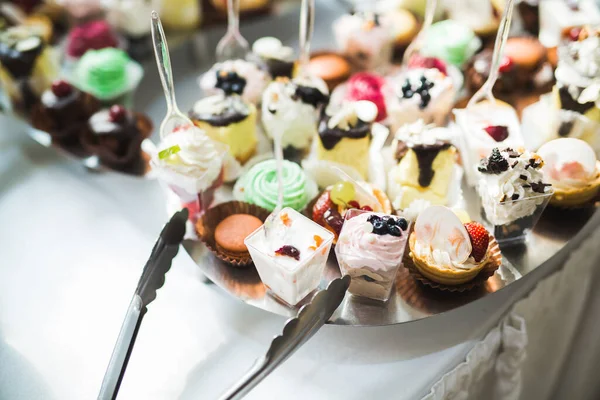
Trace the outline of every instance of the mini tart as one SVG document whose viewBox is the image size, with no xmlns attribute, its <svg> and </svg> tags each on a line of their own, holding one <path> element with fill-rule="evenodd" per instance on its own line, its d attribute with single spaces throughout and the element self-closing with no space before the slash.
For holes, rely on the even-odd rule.
<svg viewBox="0 0 600 400">
<path fill-rule="evenodd" d="M 596 164 L 596 176 L 587 186 L 575 188 L 566 189 L 554 187 L 554 193 L 549 203 L 554 206 L 568 208 L 579 208 L 588 205 L 596 196 L 600 190 L 600 159 Z"/>
<path fill-rule="evenodd" d="M 456 269 L 444 269 L 427 263 L 427 261 L 420 258 L 417 255 L 414 251 L 414 246 L 416 241 L 416 237 L 413 231 L 409 238 L 410 257 L 414 263 L 414 267 L 426 278 L 434 282 L 446 285 L 453 286 L 464 284 L 472 280 L 491 262 L 490 257 L 490 247 L 488 244 L 488 249 L 484 258 L 473 268 L 468 270 Z"/>
<path fill-rule="evenodd" d="M 218 244 L 215 235 L 218 225 L 227 217 L 238 214 L 245 214 L 253 216 L 264 222 L 269 215 L 269 211 L 253 204 L 237 201 L 229 201 L 231 202 L 222 203 L 212 208 L 208 209 L 196 223 L 196 232 L 199 238 L 215 256 L 226 263 L 236 267 L 244 267 L 252 265 L 252 260 L 248 251 L 231 251 Z"/>
</svg>

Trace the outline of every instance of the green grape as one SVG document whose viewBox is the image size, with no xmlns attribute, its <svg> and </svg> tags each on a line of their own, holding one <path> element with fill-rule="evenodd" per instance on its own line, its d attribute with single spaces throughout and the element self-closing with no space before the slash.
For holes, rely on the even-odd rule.
<svg viewBox="0 0 600 400">
<path fill-rule="evenodd" d="M 335 184 L 332 188 L 330 192 L 330 197 L 333 203 L 340 205 L 344 205 L 348 203 L 354 199 L 356 194 L 355 188 L 353 184 L 349 182 L 343 181 Z"/>
</svg>

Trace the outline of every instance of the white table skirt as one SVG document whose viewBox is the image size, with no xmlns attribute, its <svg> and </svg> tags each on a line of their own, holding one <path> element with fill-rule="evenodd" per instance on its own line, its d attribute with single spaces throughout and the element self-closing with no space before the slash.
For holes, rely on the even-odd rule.
<svg viewBox="0 0 600 400">
<path fill-rule="evenodd" d="M 162 196 L 156 182 L 88 173 L 29 141 L 19 128 L 0 119 L 0 240 L 3 255 L 0 265 L 0 399 L 95 399 L 131 294 L 158 232 L 167 218 L 162 207 Z M 569 315 L 575 320 L 583 305 L 592 306 L 582 286 L 571 292 L 574 300 L 550 302 L 556 298 L 572 298 L 553 289 L 544 291 L 549 310 L 517 305 L 498 328 L 494 328 L 516 300 L 523 297 L 531 288 L 518 282 L 494 296 L 431 319 L 393 327 L 371 328 L 324 327 L 313 339 L 255 389 L 248 399 L 387 399 L 416 399 L 425 396 L 433 387 L 432 398 L 461 398 L 465 380 L 474 388 L 484 375 L 492 378 L 485 387 L 502 389 L 498 375 L 518 379 L 520 370 L 522 393 L 537 394 L 533 379 L 537 369 L 548 370 L 547 379 L 554 379 L 560 373 L 573 375 L 582 383 L 595 383 L 592 377 L 559 368 L 582 341 L 571 347 L 572 332 L 556 333 L 549 346 L 536 346 L 534 339 L 544 344 L 541 333 L 572 325 L 562 318 Z M 280 332 L 284 319 L 250 307 L 231 298 L 213 286 L 202 284 L 200 272 L 184 252 L 178 256 L 144 321 L 119 396 L 123 399 L 214 399 L 235 381 L 265 350 L 272 336 Z M 523 345 L 525 334 L 529 337 L 526 360 L 515 359 L 511 346 Z M 584 346 L 580 349 L 589 367 L 599 356 Z M 563 275 L 562 287 L 570 287 L 566 281 L 576 276 L 574 272 Z M 483 373 L 501 365 L 507 372 L 488 374 Z M 588 343 L 598 336 L 587 335 Z M 449 371 L 440 384 L 434 384 Z"/>
</svg>

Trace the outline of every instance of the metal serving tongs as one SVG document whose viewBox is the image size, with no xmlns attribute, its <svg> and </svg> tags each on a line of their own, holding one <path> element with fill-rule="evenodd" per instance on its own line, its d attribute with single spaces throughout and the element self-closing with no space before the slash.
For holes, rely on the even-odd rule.
<svg viewBox="0 0 600 400">
<path fill-rule="evenodd" d="M 147 310 L 147 306 L 156 298 L 157 290 L 161 288 L 165 281 L 165 274 L 169 271 L 173 259 L 177 254 L 186 230 L 186 222 L 188 218 L 188 210 L 184 209 L 175 213 L 163 229 L 144 268 L 133 297 L 130 303 L 106 371 L 97 400 L 110 400 L 115 399 L 137 336 L 142 320 Z"/>
<path fill-rule="evenodd" d="M 482 100 L 488 100 L 491 104 L 495 104 L 496 100 L 492 92 L 494 86 L 499 74 L 499 70 L 504 50 L 505 44 L 508 38 L 511 24 L 515 0 L 508 0 L 505 8 L 503 14 L 497 34 L 495 42 L 490 72 L 487 80 L 482 86 L 472 97 L 468 103 L 466 109 L 470 108 Z"/>
<path fill-rule="evenodd" d="M 276 368 L 288 358 L 301 346 L 309 340 L 328 320 L 341 303 L 350 284 L 350 276 L 346 275 L 330 282 L 327 288 L 316 293 L 309 304 L 304 305 L 299 311 L 297 316 L 287 321 L 283 329 L 282 334 L 275 337 L 265 355 L 257 359 L 255 363 L 242 379 L 221 396 L 219 400 L 228 400 L 241 399 Z"/>
</svg>

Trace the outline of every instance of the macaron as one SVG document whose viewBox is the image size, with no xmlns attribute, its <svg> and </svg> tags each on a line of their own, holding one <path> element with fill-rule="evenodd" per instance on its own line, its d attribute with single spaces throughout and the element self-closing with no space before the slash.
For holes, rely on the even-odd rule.
<svg viewBox="0 0 600 400">
<path fill-rule="evenodd" d="M 532 37 L 512 37 L 507 40 L 504 50 L 504 56 L 508 57 L 515 66 L 529 71 L 537 69 L 541 63 L 546 59 L 546 50 L 542 44 L 536 39 Z"/>
<path fill-rule="evenodd" d="M 253 215 L 245 214 L 235 214 L 227 217 L 218 224 L 215 229 L 214 238 L 218 249 L 226 254 L 234 257 L 248 254 L 248 250 L 244 242 L 245 238 L 257 229 L 263 224 L 261 220 Z"/>
<path fill-rule="evenodd" d="M 316 76 L 324 80 L 327 84 L 330 91 L 334 89 L 338 85 L 348 79 L 351 73 L 351 67 L 349 61 L 343 56 L 334 52 L 320 52 L 312 55 L 308 67 L 310 72 Z"/>
</svg>

